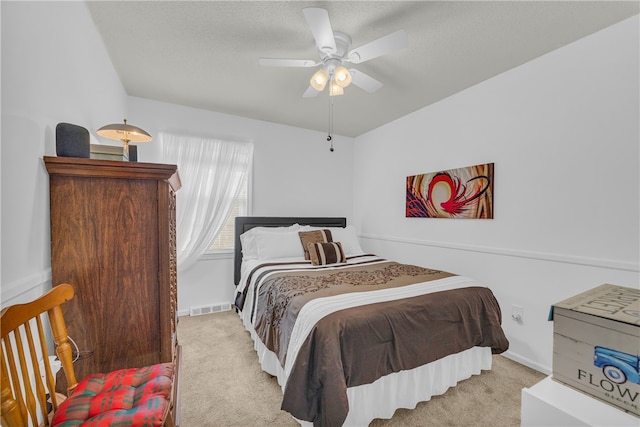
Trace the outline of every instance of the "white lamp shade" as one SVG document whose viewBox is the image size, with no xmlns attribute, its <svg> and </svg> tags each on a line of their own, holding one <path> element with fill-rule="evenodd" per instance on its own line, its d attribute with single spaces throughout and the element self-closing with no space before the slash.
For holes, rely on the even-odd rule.
<svg viewBox="0 0 640 427">
<path fill-rule="evenodd" d="M 334 79 L 337 85 L 343 88 L 348 86 L 352 82 L 352 77 L 348 70 L 343 66 L 338 66 L 334 72 Z"/>
<path fill-rule="evenodd" d="M 342 87 L 333 79 L 330 81 L 329 94 L 331 96 L 336 96 L 343 95 L 344 92 Z"/>
<path fill-rule="evenodd" d="M 329 77 L 327 72 L 323 69 L 319 69 L 312 77 L 310 81 L 310 85 L 316 90 L 318 91 L 322 91 L 326 85 Z"/>
</svg>

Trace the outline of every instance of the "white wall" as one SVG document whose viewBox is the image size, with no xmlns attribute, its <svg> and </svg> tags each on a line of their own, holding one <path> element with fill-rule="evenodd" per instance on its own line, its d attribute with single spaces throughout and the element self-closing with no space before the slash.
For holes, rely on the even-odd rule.
<svg viewBox="0 0 640 427">
<path fill-rule="evenodd" d="M 263 216 L 346 216 L 350 222 L 352 218 L 353 189 L 352 185 L 353 139 L 339 136 L 334 137 L 335 151 L 331 153 L 324 133 L 160 102 L 131 97 L 128 104 L 130 122 L 143 128 L 153 135 L 161 131 L 254 142 L 254 153 L 252 214 Z M 233 260 L 230 256 L 206 257 L 191 269 L 181 274 L 178 279 L 178 314 L 187 314 L 190 307 L 196 306 L 232 303 L 234 299 Z M 161 161 L 160 147 L 157 141 L 138 146 L 139 161 Z M 184 181 L 190 178 L 182 174 L 180 178 Z"/>
<path fill-rule="evenodd" d="M 551 304 L 605 282 L 640 288 L 638 271 L 640 202 L 639 173 L 639 19 L 635 17 L 555 51 L 355 139 L 354 154 L 354 215 L 363 238 L 363 246 L 384 256 L 474 277 L 493 289 L 503 309 L 504 326 L 511 343 L 509 356 L 540 370 L 550 372 L 552 356 L 552 323 L 546 319 Z M 495 162 L 494 220 L 459 220 L 404 218 L 406 176 L 490 162 Z M 510 319 L 513 304 L 524 306 L 524 321 L 521 325 Z"/>
<path fill-rule="evenodd" d="M 42 161 L 43 155 L 55 155 L 55 126 L 62 121 L 86 127 L 92 134 L 92 142 L 111 143 L 96 137 L 95 130 L 108 123 L 119 122 L 125 117 L 155 136 L 159 130 L 251 141 L 255 143 L 253 183 L 253 215 L 302 215 L 352 216 L 352 181 L 353 147 L 351 138 L 335 137 L 335 151 L 330 153 L 323 133 L 204 111 L 127 96 L 108 56 L 84 2 L 1 2 L 2 36 L 2 245 L 1 298 L 2 306 L 28 300 L 40 294 L 51 287 L 48 177 Z M 193 305 L 206 305 L 233 302 L 233 266 L 231 257 L 206 258 L 179 279 L 179 313 L 185 313 Z M 159 161 L 159 147 L 157 141 L 139 145 L 139 161 Z"/>
<path fill-rule="evenodd" d="M 42 159 L 43 155 L 55 155 L 55 128 L 58 123 L 66 122 L 94 129 L 110 122 L 113 117 L 120 118 L 125 111 L 127 98 L 88 12 L 84 2 L 1 2 L 2 67 L 1 192 L 2 213 L 1 222 L 2 269 L 1 274 L 1 305 L 27 300 L 39 295 L 51 287 L 48 176 Z"/>
<path fill-rule="evenodd" d="M 154 136 L 160 131 L 254 142 L 254 164 L 252 182 L 254 192 L 252 202 L 254 215 L 288 215 L 295 216 L 332 215 L 351 216 L 352 190 L 353 138 L 336 136 L 334 140 L 335 151 L 331 153 L 324 133 L 181 106 L 134 97 L 130 97 L 128 104 L 129 117 Z M 139 161 L 160 161 L 160 144 L 153 142 L 138 145 Z M 189 178 L 181 175 L 182 181 Z"/>
<path fill-rule="evenodd" d="M 127 97 L 108 57 L 83 2 L 0 2 L 2 23 L 1 294 L 2 306 L 36 296 L 50 286 L 48 180 L 41 156 L 55 154 L 55 125 L 60 122 L 74 123 L 92 130 L 125 117 L 154 134 L 161 130 L 233 137 L 255 142 L 254 215 L 345 215 L 363 235 L 363 246 L 384 256 L 448 270 L 477 278 L 493 288 L 504 310 L 505 328 L 511 341 L 511 356 L 543 371 L 551 368 L 551 323 L 546 321 L 549 304 L 604 282 L 638 287 L 639 227 L 639 181 L 638 18 L 631 19 L 549 54 L 356 139 L 337 138 L 335 153 L 328 152 L 324 133 L 310 131 Z M 495 162 L 495 220 L 437 220 L 404 218 L 404 183 L 407 175 L 482 163 Z M 179 280 L 179 311 L 194 305 L 228 302 L 231 297 L 231 258 L 205 260 Z M 159 149 L 153 142 L 139 148 L 140 161 L 156 161 Z M 509 320 L 511 304 L 523 305 L 525 312 L 522 326 Z M 309 176 L 338 170 L 337 178 L 313 179 Z"/>
</svg>

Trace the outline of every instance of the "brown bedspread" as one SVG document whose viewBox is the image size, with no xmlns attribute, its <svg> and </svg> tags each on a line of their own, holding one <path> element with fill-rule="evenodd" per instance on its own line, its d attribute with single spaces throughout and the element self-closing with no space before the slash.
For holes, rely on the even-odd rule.
<svg viewBox="0 0 640 427">
<path fill-rule="evenodd" d="M 296 362 L 285 387 L 282 408 L 301 420 L 312 421 L 315 426 L 341 426 L 349 410 L 346 392 L 347 387 L 368 384 L 389 373 L 412 369 L 451 354 L 457 353 L 476 346 L 491 347 L 494 354 L 507 351 L 509 343 L 501 328 L 501 310 L 491 291 L 483 287 L 470 287 L 439 292 L 405 299 L 362 306 L 338 311 L 320 320 L 312 330 L 299 352 Z"/>
<path fill-rule="evenodd" d="M 314 269 L 309 271 L 279 272 L 264 280 L 257 293 L 257 304 L 253 312 L 254 327 L 264 344 L 277 355 L 282 366 L 284 366 L 290 337 L 300 309 L 309 301 L 316 298 L 348 293 L 370 291 L 396 287 L 429 281 L 451 276 L 451 273 L 405 264 L 378 259 L 377 261 L 346 265 L 335 269 Z"/>
<path fill-rule="evenodd" d="M 491 347 L 494 354 L 507 350 L 508 342 L 501 328 L 501 312 L 495 297 L 487 287 L 468 287 L 339 310 L 321 319 L 312 329 L 299 351 L 285 387 L 282 408 L 301 420 L 312 421 L 314 425 L 341 426 L 348 413 L 347 387 L 371 383 L 389 373 L 411 369 L 455 353 L 477 346 Z M 255 292 L 254 301 L 260 302 L 251 308 L 254 327 L 264 344 L 277 355 L 283 367 L 292 330 L 299 311 L 310 299 L 345 293 L 390 288 L 448 277 L 453 274 L 394 262 L 385 261 L 371 264 L 366 262 L 357 267 L 308 271 L 283 271 L 270 276 Z"/>
</svg>

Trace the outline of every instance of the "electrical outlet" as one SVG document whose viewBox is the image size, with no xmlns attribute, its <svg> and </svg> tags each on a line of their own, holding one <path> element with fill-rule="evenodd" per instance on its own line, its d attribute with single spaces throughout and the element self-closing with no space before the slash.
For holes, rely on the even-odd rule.
<svg viewBox="0 0 640 427">
<path fill-rule="evenodd" d="M 512 305 L 512 308 L 511 319 L 520 324 L 522 324 L 524 319 L 524 307 L 519 305 Z"/>
</svg>

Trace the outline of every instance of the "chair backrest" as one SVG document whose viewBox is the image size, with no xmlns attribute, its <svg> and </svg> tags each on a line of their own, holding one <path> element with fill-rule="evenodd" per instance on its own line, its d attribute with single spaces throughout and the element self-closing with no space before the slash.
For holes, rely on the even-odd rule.
<svg viewBox="0 0 640 427">
<path fill-rule="evenodd" d="M 69 283 L 56 286 L 44 295 L 29 303 L 13 305 L 2 310 L 0 322 L 2 343 L 0 347 L 1 357 L 1 407 L 2 423 L 3 427 L 49 425 L 48 413 L 56 410 L 59 403 L 55 391 L 55 382 L 49 358 L 50 353 L 47 348 L 46 337 L 48 335 L 47 324 L 50 326 L 56 353 L 66 376 L 69 395 L 77 385 L 73 365 L 73 355 L 60 305 L 74 297 L 74 289 Z M 47 399 L 52 406 L 52 411 L 47 410 Z"/>
</svg>

